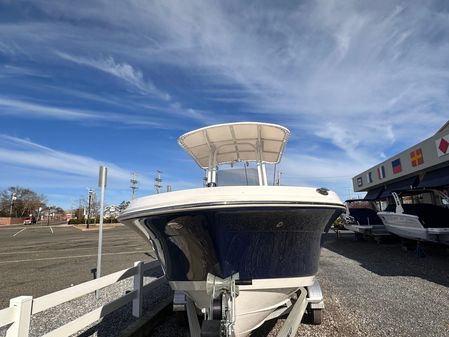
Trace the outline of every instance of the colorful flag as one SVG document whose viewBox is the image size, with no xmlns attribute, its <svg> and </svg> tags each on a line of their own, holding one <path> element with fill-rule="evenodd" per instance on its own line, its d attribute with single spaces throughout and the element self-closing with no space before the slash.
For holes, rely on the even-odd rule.
<svg viewBox="0 0 449 337">
<path fill-rule="evenodd" d="M 420 165 L 424 163 L 423 157 L 422 150 L 423 149 L 419 148 L 411 152 L 410 153 L 411 163 L 413 167 L 419 166 Z"/>
<path fill-rule="evenodd" d="M 402 170 L 400 158 L 397 159 L 391 162 L 392 166 L 393 173 L 396 174 L 402 172 Z"/>
<path fill-rule="evenodd" d="M 367 179 L 368 183 L 372 183 L 373 182 L 372 173 L 373 172 L 368 172 L 367 175 Z"/>
<path fill-rule="evenodd" d="M 382 166 L 377 168 L 378 178 L 381 179 L 385 178 L 385 169 L 383 165 Z"/>
<path fill-rule="evenodd" d="M 358 177 L 357 179 L 357 183 L 358 187 L 364 186 L 363 185 L 363 181 L 362 177 Z"/>
<path fill-rule="evenodd" d="M 436 145 L 438 157 L 440 157 L 449 154 L 449 134 L 448 134 L 436 140 Z"/>
</svg>

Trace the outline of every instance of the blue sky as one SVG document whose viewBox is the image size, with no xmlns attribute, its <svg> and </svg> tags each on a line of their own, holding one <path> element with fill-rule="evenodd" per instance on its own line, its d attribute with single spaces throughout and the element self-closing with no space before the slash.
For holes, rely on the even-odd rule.
<svg viewBox="0 0 449 337">
<path fill-rule="evenodd" d="M 76 205 L 78 199 L 86 194 L 86 188 L 97 185 L 98 164 L 109 166 L 108 203 L 116 203 L 130 198 L 129 180 L 131 172 L 137 172 L 140 183 L 139 195 L 154 193 L 153 180 L 156 170 L 162 170 L 164 182 L 178 189 L 201 186 L 202 172 L 176 144 L 177 137 L 187 131 L 210 124 L 238 121 L 262 121 L 282 124 L 291 130 L 292 135 L 280 167 L 284 184 L 330 187 L 345 198 L 351 188 L 351 177 L 382 160 L 431 135 L 449 118 L 449 5 L 444 1 L 211 1 L 207 0 L 121 1 L 0 1 L 0 190 L 17 184 L 45 194 L 51 203 L 68 208 Z"/>
</svg>

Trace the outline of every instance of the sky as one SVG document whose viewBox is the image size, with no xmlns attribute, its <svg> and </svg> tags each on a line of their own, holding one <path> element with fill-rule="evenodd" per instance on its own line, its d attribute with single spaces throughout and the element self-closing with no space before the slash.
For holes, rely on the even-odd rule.
<svg viewBox="0 0 449 337">
<path fill-rule="evenodd" d="M 131 172 L 136 172 L 139 183 L 138 196 L 153 194 L 156 170 L 162 170 L 163 185 L 171 185 L 174 190 L 201 187 L 203 173 L 177 144 L 177 138 L 185 132 L 212 124 L 243 121 L 256 121 L 282 124 L 292 132 L 282 161 L 277 170 L 282 172 L 282 184 L 289 185 L 327 187 L 336 191 L 343 200 L 352 193 L 351 177 L 434 134 L 449 118 L 449 5 L 447 1 L 354 1 L 252 1 L 174 0 L 152 1 L 131 0 L 77 1 L 0 1 L 0 191 L 12 186 L 26 187 L 46 195 L 49 203 L 67 208 L 76 207 L 79 199 L 86 196 L 88 188 L 97 188 L 98 165 L 107 165 L 109 172 L 105 203 L 114 204 L 130 199 L 129 181 Z"/>
</svg>

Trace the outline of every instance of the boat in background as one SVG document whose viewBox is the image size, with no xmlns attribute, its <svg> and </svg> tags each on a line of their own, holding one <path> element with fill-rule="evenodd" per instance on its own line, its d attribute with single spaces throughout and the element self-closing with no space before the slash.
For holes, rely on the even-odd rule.
<svg viewBox="0 0 449 337">
<path fill-rule="evenodd" d="M 403 238 L 412 240 L 439 243 L 449 245 L 449 197 L 440 191 L 432 189 L 417 189 L 400 192 L 392 192 L 394 203 L 387 206 L 385 210 L 377 213 L 383 222 L 388 231 Z"/>
<path fill-rule="evenodd" d="M 321 236 L 344 210 L 344 206 L 335 193 L 324 188 L 281 186 L 268 186 L 265 164 L 279 164 L 289 136 L 289 130 L 279 125 L 263 123 L 246 122 L 215 125 L 199 129 L 182 135 L 177 141 L 206 173 L 206 187 L 153 195 L 133 200 L 127 209 L 119 216 L 119 220 L 144 235 L 154 246 L 172 289 L 185 293 L 205 319 L 202 327 L 204 334 L 220 336 L 246 336 L 266 321 L 288 312 L 303 287 L 313 286 L 318 268 Z M 217 186 L 217 167 L 243 161 L 245 181 L 238 186 Z M 255 177 L 249 179 L 246 163 L 255 164 Z M 248 181 L 253 181 L 258 185 L 248 186 Z"/>
<path fill-rule="evenodd" d="M 346 212 L 342 214 L 343 222 L 346 229 L 355 233 L 356 239 L 360 239 L 367 236 L 373 238 L 377 241 L 380 241 L 383 237 L 390 236 L 390 233 L 387 231 L 385 226 L 379 216 L 377 215 L 378 209 L 374 201 L 361 199 L 350 199 L 345 201 L 346 208 Z"/>
</svg>

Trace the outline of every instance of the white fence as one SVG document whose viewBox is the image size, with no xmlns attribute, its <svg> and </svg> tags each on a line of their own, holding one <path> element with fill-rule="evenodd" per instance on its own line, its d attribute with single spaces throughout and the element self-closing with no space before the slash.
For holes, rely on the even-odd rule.
<svg viewBox="0 0 449 337">
<path fill-rule="evenodd" d="M 46 295 L 33 299 L 32 296 L 22 296 L 11 299 L 9 307 L 0 311 L 0 327 L 13 323 L 7 331 L 6 337 L 28 337 L 31 319 L 31 315 L 35 314 L 96 291 L 100 289 L 125 279 L 129 277 L 133 277 L 133 290 L 126 294 L 50 332 L 42 336 L 49 337 L 66 336 L 75 333 L 91 324 L 124 305 L 132 301 L 132 315 L 139 318 L 142 314 L 142 309 L 143 295 L 165 282 L 165 276 L 161 276 L 145 286 L 143 284 L 143 275 L 144 271 L 160 266 L 158 261 L 146 263 L 140 261 L 135 263 L 134 267 L 126 269 L 68 288 Z"/>
</svg>

